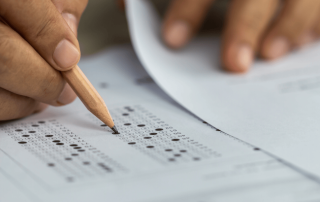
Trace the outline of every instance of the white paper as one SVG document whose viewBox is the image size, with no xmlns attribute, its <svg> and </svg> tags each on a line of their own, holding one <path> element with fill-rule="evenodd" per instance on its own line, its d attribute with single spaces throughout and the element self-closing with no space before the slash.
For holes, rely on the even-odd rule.
<svg viewBox="0 0 320 202">
<path fill-rule="evenodd" d="M 21 120 L 0 124 L 0 201 L 7 202 L 36 201 L 83 202 L 92 201 L 133 202 L 170 201 L 174 202 L 217 201 L 221 202 L 238 201 L 299 202 L 303 201 L 320 200 L 320 185 L 304 172 L 282 162 L 277 157 L 273 157 L 249 144 L 217 130 L 183 109 L 160 90 L 144 70 L 130 47 L 125 46 L 103 52 L 93 57 L 81 60 L 80 66 L 106 102 L 121 134 L 116 136 L 98 120 L 88 112 L 79 100 L 72 104 L 61 108 L 51 107 L 44 112 Z"/>
<path fill-rule="evenodd" d="M 197 38 L 181 51 L 173 51 L 165 47 L 161 39 L 161 22 L 152 6 L 148 1 L 140 0 L 127 1 L 127 14 L 131 37 L 136 51 L 143 65 L 158 84 L 173 98 L 189 110 L 214 126 L 240 139 L 258 146 L 319 178 L 320 174 L 320 147 L 320 69 L 320 44 L 316 44 L 304 50 L 293 53 L 283 59 L 273 62 L 256 61 L 248 74 L 240 75 L 234 75 L 224 72 L 220 66 L 219 57 L 220 57 L 219 42 L 217 38 Z"/>
</svg>

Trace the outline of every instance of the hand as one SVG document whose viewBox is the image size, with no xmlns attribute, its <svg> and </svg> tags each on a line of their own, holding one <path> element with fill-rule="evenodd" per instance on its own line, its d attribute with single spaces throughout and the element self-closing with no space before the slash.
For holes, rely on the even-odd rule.
<svg viewBox="0 0 320 202">
<path fill-rule="evenodd" d="M 88 0 L 32 0 L 28 1 L 14 0 L 0 0 L 0 121 L 20 118 L 44 109 L 48 105 L 59 106 L 67 104 L 73 101 L 77 97 L 70 87 L 64 80 L 60 72 L 68 70 L 78 63 L 80 56 L 80 51 L 77 36 L 77 28 L 80 17 L 86 6 Z"/>
<path fill-rule="evenodd" d="M 248 70 L 254 58 L 255 54 L 259 54 L 266 59 L 276 59 L 286 54 L 292 50 L 314 41 L 317 40 L 320 34 L 320 1 L 316 0 L 287 0 L 283 1 L 277 0 L 232 0 L 230 5 L 225 24 L 223 35 L 221 55 L 221 60 L 225 69 L 232 72 L 244 72 Z M 172 48 L 180 48 L 184 45 L 194 36 L 201 24 L 209 7 L 213 0 L 174 0 L 171 5 L 166 15 L 163 27 L 163 37 L 165 42 Z"/>
</svg>

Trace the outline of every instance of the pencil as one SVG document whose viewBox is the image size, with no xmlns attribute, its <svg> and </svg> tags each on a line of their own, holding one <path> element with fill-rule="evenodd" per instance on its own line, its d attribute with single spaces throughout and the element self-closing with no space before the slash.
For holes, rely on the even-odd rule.
<svg viewBox="0 0 320 202">
<path fill-rule="evenodd" d="M 99 94 L 84 74 L 78 66 L 76 66 L 70 70 L 62 72 L 63 76 L 74 91 L 89 111 L 109 127 L 117 134 L 119 134 L 119 133 L 115 125 L 107 107 L 105 103 Z"/>
</svg>

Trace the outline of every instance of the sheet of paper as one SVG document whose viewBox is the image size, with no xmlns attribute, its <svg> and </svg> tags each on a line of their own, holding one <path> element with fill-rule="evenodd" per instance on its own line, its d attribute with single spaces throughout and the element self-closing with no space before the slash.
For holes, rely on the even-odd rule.
<svg viewBox="0 0 320 202">
<path fill-rule="evenodd" d="M 320 95 L 320 43 L 306 49 L 294 53 L 280 60 L 273 62 L 256 61 L 249 73 L 242 75 L 233 75 L 226 73 L 221 69 L 219 61 L 219 40 L 215 38 L 199 38 L 190 43 L 187 47 L 180 51 L 172 51 L 165 47 L 161 40 L 161 22 L 150 2 L 142 0 L 127 1 L 127 14 L 132 41 L 140 60 L 155 81 L 173 98 L 186 108 L 212 125 L 238 138 L 258 146 L 298 167 L 307 171 L 311 174 L 320 177 L 320 161 L 315 160 L 320 158 Z"/>
<path fill-rule="evenodd" d="M 250 144 L 235 138 L 215 128 L 192 115 L 168 97 L 151 79 L 140 64 L 133 51 L 128 45 L 103 52 L 95 56 L 81 60 L 79 65 L 105 100 L 121 134 L 115 135 L 84 108 L 83 104 L 78 100 L 74 103 L 65 107 L 57 108 L 51 107 L 44 112 L 21 120 L 0 124 L 0 202 L 38 201 L 55 202 L 85 202 L 89 201 L 102 202 L 108 201 L 117 202 L 150 202 L 154 201 L 191 202 L 199 201 L 208 202 L 217 201 L 221 202 L 238 201 L 298 202 L 320 200 L 320 184 L 303 171 L 287 164 Z"/>
</svg>

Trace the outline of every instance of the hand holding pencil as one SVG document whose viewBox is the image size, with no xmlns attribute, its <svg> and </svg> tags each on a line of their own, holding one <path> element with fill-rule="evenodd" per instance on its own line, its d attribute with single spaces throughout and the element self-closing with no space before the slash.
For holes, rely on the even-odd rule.
<svg viewBox="0 0 320 202">
<path fill-rule="evenodd" d="M 61 106 L 71 103 L 77 96 L 66 82 L 61 73 L 69 70 L 76 66 L 80 59 L 80 50 L 77 38 L 77 28 L 79 19 L 87 4 L 87 0 L 80 1 L 68 0 L 63 1 L 55 0 L 37 0 L 32 1 L 6 0 L 1 1 L 0 12 L 0 89 L 0 121 L 21 118 L 42 110 L 48 105 L 57 106 Z"/>
<path fill-rule="evenodd" d="M 75 99 L 77 94 L 89 110 L 103 122 L 117 132 L 112 119 L 102 99 L 85 76 L 77 65 L 80 59 L 80 50 L 77 38 L 77 28 L 80 17 L 87 4 L 87 0 L 78 1 L 70 0 L 61 1 L 57 0 L 34 0 L 32 3 L 28 1 L 10 0 L 1 1 L 0 14 L 0 42 L 1 46 L 0 51 L 0 73 L 0 120 L 8 120 L 20 118 L 42 110 L 48 105 L 58 106 L 65 105 L 71 102 Z M 75 94 L 71 87 L 75 90 Z"/>
</svg>

